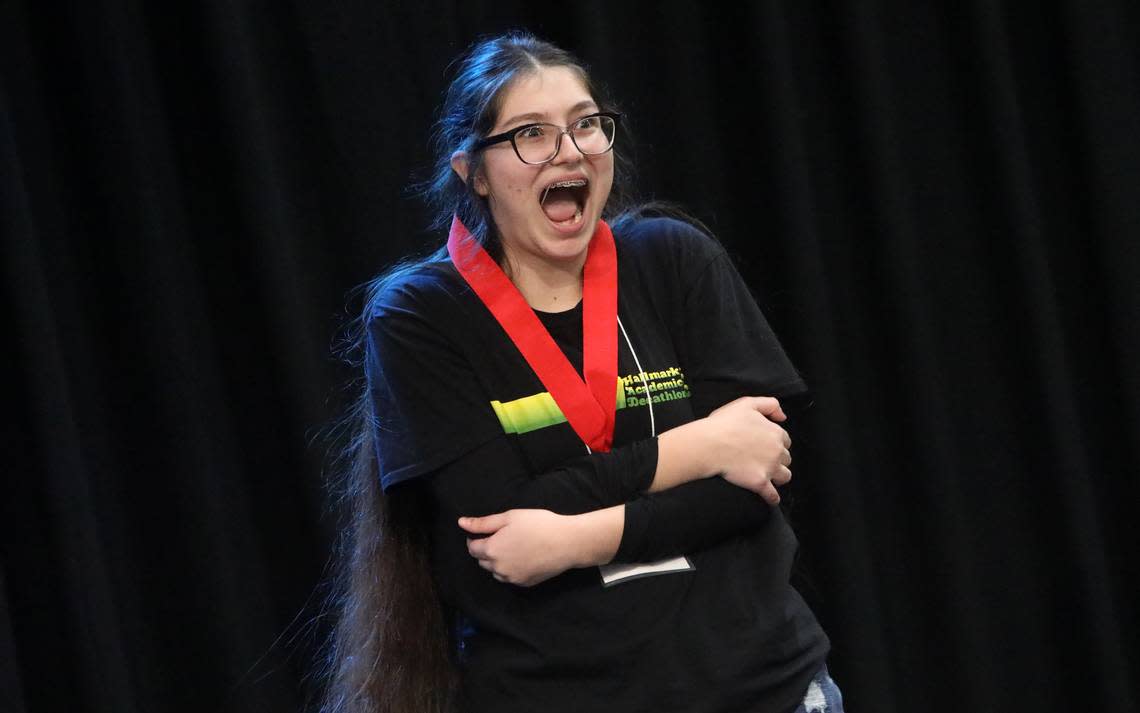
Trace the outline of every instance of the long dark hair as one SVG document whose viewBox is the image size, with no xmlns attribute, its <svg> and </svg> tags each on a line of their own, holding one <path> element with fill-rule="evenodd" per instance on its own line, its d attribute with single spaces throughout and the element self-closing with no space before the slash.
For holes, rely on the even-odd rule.
<svg viewBox="0 0 1140 713">
<path fill-rule="evenodd" d="M 424 519 L 427 505 L 419 487 L 399 486 L 386 493 L 381 489 L 373 433 L 377 414 L 363 377 L 355 385 L 357 396 L 340 429 L 347 441 L 341 452 L 333 494 L 347 518 L 338 547 L 337 579 L 328 607 L 339 617 L 323 665 L 327 683 L 321 713 L 444 713 L 453 705 L 457 681 L 447 624 L 430 574 L 428 540 Z M 487 134 L 496 122 L 505 90 L 519 78 L 544 67 L 568 67 L 574 70 L 599 106 L 608 111 L 616 108 L 591 79 L 584 65 L 567 52 L 524 32 L 516 32 L 479 41 L 458 61 L 433 136 L 434 165 L 432 177 L 419 186 L 420 193 L 435 213 L 435 227 L 443 229 L 456 214 L 496 260 L 503 255 L 487 202 L 452 170 L 449 157 L 458 149 L 469 152 L 469 178 L 481 171 L 481 154 L 470 151 L 475 140 Z M 364 311 L 347 329 L 346 356 L 361 374 L 366 354 L 364 315 L 369 314 L 369 305 L 390 285 L 428 263 L 447 260 L 445 247 L 428 256 L 404 260 L 363 287 Z M 615 149 L 614 187 L 604 215 L 611 218 L 628 205 L 631 162 L 626 152 Z"/>
</svg>

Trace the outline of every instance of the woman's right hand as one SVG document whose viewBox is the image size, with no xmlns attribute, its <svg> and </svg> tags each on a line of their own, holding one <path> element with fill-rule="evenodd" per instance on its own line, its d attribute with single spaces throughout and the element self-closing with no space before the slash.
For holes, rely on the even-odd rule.
<svg viewBox="0 0 1140 713">
<path fill-rule="evenodd" d="M 758 494 L 769 503 L 775 506 L 781 500 L 775 486 L 785 484 L 791 480 L 791 439 L 787 432 L 775 422 L 785 422 L 786 417 L 776 398 L 746 395 L 720 407 L 705 417 L 712 465 L 727 481 Z"/>
</svg>

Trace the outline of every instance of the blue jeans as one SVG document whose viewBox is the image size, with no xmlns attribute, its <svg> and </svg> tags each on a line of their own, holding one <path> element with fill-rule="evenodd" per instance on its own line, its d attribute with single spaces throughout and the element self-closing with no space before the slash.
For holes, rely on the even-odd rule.
<svg viewBox="0 0 1140 713">
<path fill-rule="evenodd" d="M 844 713 L 841 693 L 838 687 L 829 675 L 825 665 L 812 680 L 800 705 L 795 709 L 794 713 Z"/>
</svg>

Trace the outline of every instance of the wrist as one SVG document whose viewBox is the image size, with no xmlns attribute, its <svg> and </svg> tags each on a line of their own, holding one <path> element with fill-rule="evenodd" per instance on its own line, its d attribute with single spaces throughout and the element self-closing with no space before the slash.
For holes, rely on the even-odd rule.
<svg viewBox="0 0 1140 713">
<path fill-rule="evenodd" d="M 692 430 L 692 434 L 690 448 L 693 455 L 694 465 L 699 474 L 698 478 L 705 478 L 717 475 L 720 469 L 718 458 L 721 448 L 719 442 L 721 433 L 717 424 L 707 417 L 703 417 L 687 424 Z"/>
<path fill-rule="evenodd" d="M 658 435 L 658 461 L 657 476 L 649 492 L 655 492 L 668 489 L 684 483 L 709 477 L 717 473 L 716 460 L 716 449 L 717 435 L 715 425 L 706 417 L 682 425 Z"/>
<path fill-rule="evenodd" d="M 566 556 L 570 568 L 583 568 L 605 564 L 611 561 L 616 554 L 624 529 L 625 504 L 577 515 L 565 516 L 564 528 L 566 547 Z"/>
</svg>

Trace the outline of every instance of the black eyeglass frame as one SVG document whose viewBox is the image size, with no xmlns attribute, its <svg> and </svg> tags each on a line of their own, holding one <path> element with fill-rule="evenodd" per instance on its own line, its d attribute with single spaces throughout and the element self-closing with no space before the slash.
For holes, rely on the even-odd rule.
<svg viewBox="0 0 1140 713">
<path fill-rule="evenodd" d="M 561 149 L 561 143 L 563 135 L 569 135 L 572 142 L 576 149 L 584 155 L 590 156 L 603 155 L 612 150 L 622 114 L 604 111 L 585 115 L 576 119 L 574 123 L 594 117 L 608 117 L 614 122 L 614 136 L 606 150 L 598 153 L 589 153 L 582 150 L 578 145 L 570 127 L 565 127 L 547 122 L 535 122 L 517 127 L 504 132 L 477 140 L 472 147 L 472 151 L 479 151 L 496 144 L 509 141 L 519 160 L 528 165 L 540 165 L 551 162 L 558 154 Z M 555 142 L 555 148 L 549 159 L 539 162 L 530 162 L 523 159 L 515 141 L 516 133 L 535 126 L 552 126 L 559 130 Z"/>
</svg>

